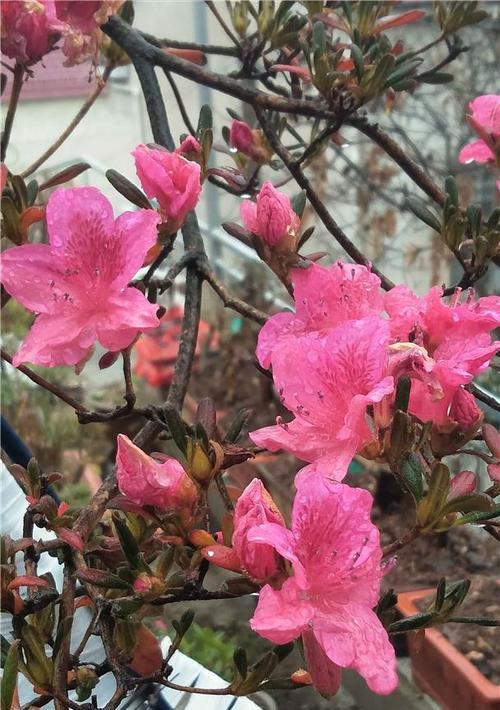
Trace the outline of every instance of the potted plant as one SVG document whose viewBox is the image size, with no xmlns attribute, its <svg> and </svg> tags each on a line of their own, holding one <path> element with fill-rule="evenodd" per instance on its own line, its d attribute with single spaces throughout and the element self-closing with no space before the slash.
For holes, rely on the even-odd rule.
<svg viewBox="0 0 500 710">
<path fill-rule="evenodd" d="M 423 639 L 421 633 L 409 633 L 407 637 L 414 680 L 422 690 L 430 695 L 446 710 L 456 708 L 463 710 L 500 710 L 500 686 L 492 682 L 460 651 L 436 628 L 427 628 Z M 400 594 L 398 598 L 398 610 L 405 618 L 420 613 L 418 602 L 435 593 L 434 589 L 421 589 Z"/>
</svg>

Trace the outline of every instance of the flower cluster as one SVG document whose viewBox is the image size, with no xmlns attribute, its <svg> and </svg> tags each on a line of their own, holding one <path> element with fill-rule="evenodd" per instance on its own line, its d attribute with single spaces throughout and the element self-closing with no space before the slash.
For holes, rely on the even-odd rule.
<svg viewBox="0 0 500 710">
<path fill-rule="evenodd" d="M 106 22 L 109 16 L 117 12 L 123 4 L 124 0 L 38 0 L 31 1 L 21 0 L 10 0 L 1 5 L 2 29 L 1 40 L 2 53 L 24 65 L 29 66 L 37 63 L 53 48 L 58 41 L 62 39 L 62 51 L 66 58 L 65 65 L 70 66 L 92 59 L 96 62 L 100 41 L 102 36 L 100 25 Z"/>
<path fill-rule="evenodd" d="M 341 481 L 355 452 L 381 454 L 379 432 L 390 425 L 397 381 L 403 375 L 411 378 L 410 414 L 439 427 L 459 426 L 465 430 L 480 422 L 481 412 L 464 386 L 486 368 L 500 344 L 491 340 L 490 333 L 500 322 L 500 298 L 493 296 L 475 300 L 471 295 L 462 303 L 459 292 L 447 303 L 443 302 L 441 289 L 434 288 L 421 298 L 400 285 L 383 296 L 378 277 L 362 266 L 339 263 L 327 268 L 314 264 L 307 268 L 293 271 L 295 313 L 278 313 L 265 324 L 259 335 L 257 357 L 264 368 L 272 366 L 273 378 L 283 403 L 294 415 L 294 420 L 254 431 L 251 435 L 254 442 L 273 451 L 284 449 L 313 464 L 305 472 L 319 471 Z"/>
</svg>

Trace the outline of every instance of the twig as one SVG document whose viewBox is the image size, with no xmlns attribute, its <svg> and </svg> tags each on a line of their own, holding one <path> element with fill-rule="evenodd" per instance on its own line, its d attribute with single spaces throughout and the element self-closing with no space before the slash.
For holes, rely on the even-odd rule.
<svg viewBox="0 0 500 710">
<path fill-rule="evenodd" d="M 215 476 L 216 485 L 220 495 L 225 507 L 228 512 L 232 512 L 234 510 L 234 506 L 232 501 L 229 495 L 227 488 L 223 479 L 223 474 L 220 470 Z"/>
<path fill-rule="evenodd" d="M 204 278 L 221 299 L 225 307 L 231 308 L 242 315 L 262 325 L 268 320 L 268 316 L 263 312 L 231 294 L 227 288 L 218 278 L 213 270 L 208 265 L 204 265 L 201 269 Z"/>
<path fill-rule="evenodd" d="M 333 218 L 313 188 L 297 162 L 281 142 L 270 125 L 262 109 L 254 107 L 257 117 L 270 144 L 281 159 L 298 184 L 305 192 L 311 204 L 326 228 L 346 252 L 355 262 L 366 266 L 379 276 L 382 286 L 385 290 L 389 290 L 395 285 L 369 262 L 367 258 L 352 242 Z"/>
<path fill-rule="evenodd" d="M 174 246 L 174 238 L 169 243 L 164 245 L 161 250 L 158 256 L 154 260 L 151 264 L 148 270 L 142 279 L 142 281 L 146 287 L 148 286 L 157 269 L 160 267 L 163 262 L 172 251 Z"/>
<path fill-rule="evenodd" d="M 163 71 L 170 85 L 178 106 L 180 112 L 185 125 L 188 131 L 192 136 L 196 135 L 196 131 L 191 121 L 188 113 L 176 83 L 171 73 L 167 69 L 163 68 Z"/>
<path fill-rule="evenodd" d="M 21 372 L 38 385 L 60 399 L 73 408 L 76 412 L 88 412 L 87 408 L 82 404 L 74 399 L 56 385 L 46 380 L 28 367 L 21 364 L 16 369 Z M 12 365 L 12 356 L 2 349 L 0 352 L 2 359 L 8 362 Z"/>
<path fill-rule="evenodd" d="M 56 655 L 54 659 L 53 688 L 56 710 L 62 710 L 65 706 L 65 701 L 60 700 L 59 697 L 67 697 L 67 676 L 70 652 L 71 633 L 74 611 L 75 587 L 76 581 L 72 573 L 72 563 L 69 558 L 71 554 L 69 548 L 66 552 L 66 557 L 64 567 L 64 579 L 59 608 L 58 635 L 61 634 L 61 641 Z"/>
<path fill-rule="evenodd" d="M 239 53 L 236 47 L 231 47 L 184 41 L 180 41 L 167 38 L 158 38 L 146 32 L 139 31 L 139 34 L 149 43 L 159 48 L 166 49 L 174 49 L 197 50 L 205 54 L 212 54 L 216 55 L 237 57 Z"/>
<path fill-rule="evenodd" d="M 73 119 L 66 128 L 51 146 L 36 160 L 21 173 L 21 177 L 25 178 L 33 173 L 64 143 L 88 112 L 104 89 L 111 73 L 115 66 L 109 63 L 105 68 L 102 77 L 97 80 L 97 84 L 94 90 L 85 101 Z"/>
<path fill-rule="evenodd" d="M 419 537 L 421 531 L 418 527 L 414 527 L 406 533 L 392 543 L 382 548 L 383 557 L 387 557 L 391 556 L 395 553 L 409 544 Z"/>
<path fill-rule="evenodd" d="M 142 57 L 134 55 L 130 55 L 138 76 L 146 103 L 149 118 L 155 142 L 164 146 L 172 152 L 175 148 L 175 142 L 170 130 L 162 97 L 155 71 L 154 66 Z"/>
<path fill-rule="evenodd" d="M 491 393 L 479 386 L 472 383 L 466 386 L 466 387 L 473 396 L 496 411 L 500 411 L 500 400 Z"/>
<path fill-rule="evenodd" d="M 4 128 L 1 138 L 0 155 L 2 163 L 4 160 L 9 142 L 19 98 L 22 90 L 24 78 L 25 69 L 22 64 L 16 63 L 13 73 L 13 80 L 11 94 L 7 111 Z"/>
<path fill-rule="evenodd" d="M 215 3 L 211 0 L 205 0 L 205 5 L 209 8 L 216 18 L 222 28 L 226 34 L 228 36 L 238 49 L 240 49 L 240 43 L 227 24 L 216 8 Z"/>
<path fill-rule="evenodd" d="M 368 137 L 383 149 L 403 170 L 414 182 L 421 189 L 439 205 L 443 206 L 446 196 L 432 180 L 404 151 L 395 141 L 376 124 L 371 124 L 363 117 L 352 117 L 346 119 L 346 123 L 352 126 Z"/>
</svg>

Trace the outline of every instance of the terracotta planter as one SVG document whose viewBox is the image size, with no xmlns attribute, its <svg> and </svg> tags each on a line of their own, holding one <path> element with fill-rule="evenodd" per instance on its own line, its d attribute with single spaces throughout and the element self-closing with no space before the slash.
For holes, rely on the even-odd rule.
<svg viewBox="0 0 500 710">
<path fill-rule="evenodd" d="M 500 710 L 500 686 L 492 683 L 459 651 L 438 630 L 426 629 L 424 639 L 411 633 L 407 636 L 414 680 L 421 689 L 433 697 L 444 710 Z M 415 603 L 419 600 L 436 592 L 434 589 L 425 589 L 399 594 L 398 599 L 398 609 L 405 618 L 420 612 Z"/>
</svg>

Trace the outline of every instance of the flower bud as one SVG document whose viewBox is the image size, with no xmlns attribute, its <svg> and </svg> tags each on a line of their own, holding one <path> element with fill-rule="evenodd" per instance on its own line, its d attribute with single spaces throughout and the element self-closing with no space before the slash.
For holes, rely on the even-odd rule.
<svg viewBox="0 0 500 710">
<path fill-rule="evenodd" d="M 268 246 L 283 249 L 290 249 L 295 247 L 296 239 L 300 226 L 300 218 L 293 210 L 288 196 L 276 190 L 270 182 L 266 182 L 262 187 L 255 203 L 247 199 L 242 202 L 240 209 L 241 218 L 246 228 L 262 239 Z"/>
<path fill-rule="evenodd" d="M 230 145 L 244 155 L 250 158 L 255 162 L 261 164 L 267 163 L 272 155 L 272 151 L 269 146 L 261 130 L 259 129 L 252 129 L 247 123 L 234 119 L 231 125 L 229 139 Z"/>
<path fill-rule="evenodd" d="M 201 442 L 192 439 L 188 439 L 187 444 L 187 470 L 190 477 L 199 484 L 204 486 L 208 485 L 213 476 L 216 472 L 208 454 Z"/>
</svg>

